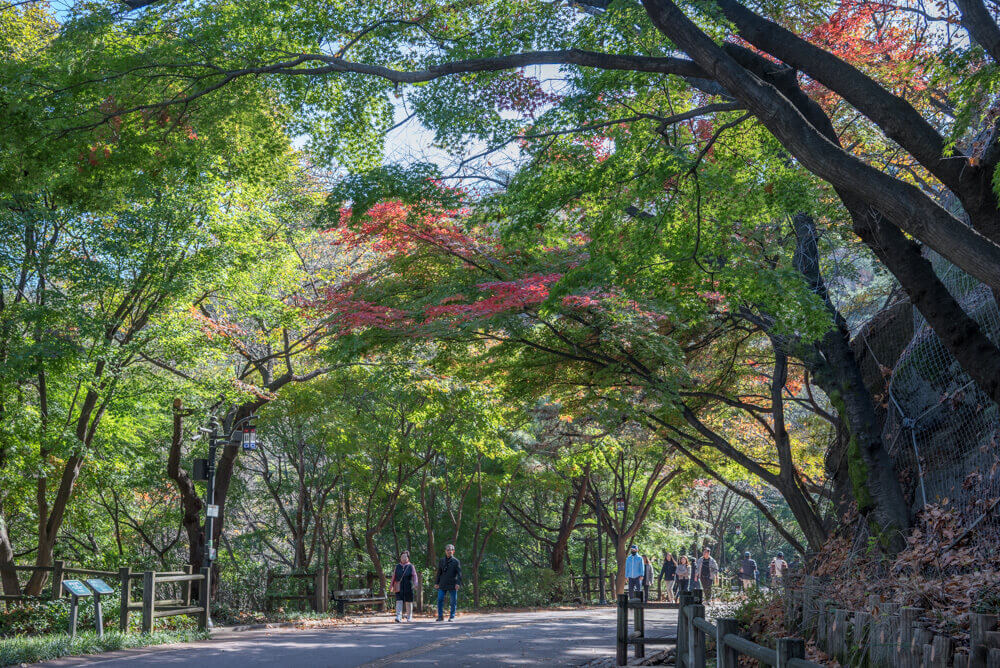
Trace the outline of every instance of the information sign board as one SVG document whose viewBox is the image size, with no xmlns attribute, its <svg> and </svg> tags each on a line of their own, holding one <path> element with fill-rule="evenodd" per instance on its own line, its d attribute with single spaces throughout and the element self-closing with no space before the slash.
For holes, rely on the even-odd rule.
<svg viewBox="0 0 1000 668">
<path fill-rule="evenodd" d="M 91 596 L 92 594 L 91 590 L 82 582 L 78 580 L 64 580 L 62 584 L 65 589 L 72 595 L 82 597 L 87 596 Z"/>
<path fill-rule="evenodd" d="M 105 595 L 114 593 L 114 590 L 106 583 L 101 579 L 88 579 L 86 582 L 89 587 L 97 594 Z"/>
</svg>

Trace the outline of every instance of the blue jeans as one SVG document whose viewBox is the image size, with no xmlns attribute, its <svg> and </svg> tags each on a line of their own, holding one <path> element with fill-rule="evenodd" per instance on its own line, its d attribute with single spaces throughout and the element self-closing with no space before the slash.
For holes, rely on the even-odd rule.
<svg viewBox="0 0 1000 668">
<path fill-rule="evenodd" d="M 452 589 L 447 592 L 450 596 L 450 617 L 454 618 L 456 613 L 457 599 L 457 590 Z M 443 610 L 445 594 L 445 590 L 439 589 L 437 593 L 437 599 L 438 619 L 443 618 Z"/>
</svg>

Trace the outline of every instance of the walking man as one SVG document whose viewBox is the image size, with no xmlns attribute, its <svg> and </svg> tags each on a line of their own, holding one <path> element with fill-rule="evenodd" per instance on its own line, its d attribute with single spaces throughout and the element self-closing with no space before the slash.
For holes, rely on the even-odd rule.
<svg viewBox="0 0 1000 668">
<path fill-rule="evenodd" d="M 445 592 L 449 592 L 450 604 L 450 612 L 449 621 L 453 621 L 456 615 L 457 599 L 457 594 L 461 584 L 461 568 L 459 560 L 454 557 L 455 547 L 449 543 L 445 548 L 445 557 L 440 559 L 436 573 L 435 586 L 437 590 L 437 621 L 443 621 L 443 611 Z"/>
<path fill-rule="evenodd" d="M 711 555 L 709 547 L 705 547 L 702 555 L 696 562 L 693 576 L 696 582 L 699 582 L 703 591 L 703 602 L 708 603 L 711 599 L 712 591 L 713 587 L 717 580 L 719 569 L 717 562 Z"/>
<path fill-rule="evenodd" d="M 643 582 L 645 575 L 645 565 L 643 559 L 638 553 L 638 549 L 636 545 L 630 545 L 630 552 L 625 561 L 625 573 L 628 583 L 628 594 L 630 599 L 634 598 L 639 599 L 643 599 Z"/>
<path fill-rule="evenodd" d="M 740 575 L 741 589 L 745 591 L 749 590 L 756 582 L 758 574 L 758 569 L 756 561 L 751 558 L 751 552 L 745 551 L 740 566 Z"/>
</svg>

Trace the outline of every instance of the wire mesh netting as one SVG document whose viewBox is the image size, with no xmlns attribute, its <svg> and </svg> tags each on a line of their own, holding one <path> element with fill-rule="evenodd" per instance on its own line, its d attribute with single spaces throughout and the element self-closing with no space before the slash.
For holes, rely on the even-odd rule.
<svg viewBox="0 0 1000 668">
<path fill-rule="evenodd" d="M 883 435 L 914 511 L 930 505 L 941 506 L 958 515 L 965 527 L 975 525 L 975 532 L 969 536 L 969 544 L 984 548 L 995 545 L 1000 536 L 1000 510 L 996 501 L 1000 498 L 1000 446 L 998 440 L 1000 413 L 996 404 L 977 387 L 922 317 L 910 304 L 900 304 L 870 321 L 857 333 L 866 353 L 863 362 L 867 378 L 882 377 L 883 393 L 875 395 L 883 416 Z M 1000 341 L 1000 311 L 991 290 L 944 260 L 935 257 L 934 266 L 951 293 L 994 342 Z"/>
</svg>

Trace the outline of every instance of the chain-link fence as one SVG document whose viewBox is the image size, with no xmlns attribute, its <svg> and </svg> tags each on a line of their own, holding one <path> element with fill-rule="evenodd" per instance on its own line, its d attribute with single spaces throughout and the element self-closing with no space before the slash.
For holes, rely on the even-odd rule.
<svg viewBox="0 0 1000 668">
<path fill-rule="evenodd" d="M 883 435 L 915 512 L 930 504 L 941 506 L 956 514 L 965 526 L 975 525 L 975 535 L 969 535 L 969 542 L 983 548 L 994 547 L 1000 536 L 1000 511 L 995 512 L 1000 494 L 1000 415 L 997 405 L 977 387 L 918 312 L 907 304 L 897 304 L 869 321 L 855 336 L 862 349 L 864 370 L 869 380 L 881 380 L 882 392 L 875 395 L 883 418 Z M 937 257 L 933 264 L 949 290 L 994 342 L 1000 341 L 1000 310 L 991 290 L 949 263 Z"/>
</svg>

